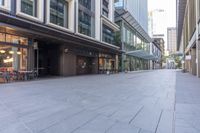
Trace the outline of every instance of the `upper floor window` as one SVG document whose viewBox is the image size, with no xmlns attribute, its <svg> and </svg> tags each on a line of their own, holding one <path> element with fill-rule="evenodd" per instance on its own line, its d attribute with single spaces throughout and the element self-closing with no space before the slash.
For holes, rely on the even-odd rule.
<svg viewBox="0 0 200 133">
<path fill-rule="evenodd" d="M 103 15 L 107 17 L 108 17 L 108 10 L 107 12 L 104 8 L 103 11 Z"/>
<path fill-rule="evenodd" d="M 67 27 L 68 23 L 67 25 L 68 7 L 68 3 L 64 0 L 50 0 L 50 22 L 59 26 L 66 27 Z"/>
<path fill-rule="evenodd" d="M 79 0 L 79 4 L 83 5 L 85 7 L 90 10 L 91 10 L 91 0 Z"/>
<path fill-rule="evenodd" d="M 103 34 L 102 39 L 103 41 L 109 43 L 110 44 L 114 44 L 114 31 L 110 28 L 107 26 L 103 24 L 103 28 L 102 31 L 103 29 Z"/>
<path fill-rule="evenodd" d="M 124 0 L 115 0 L 115 7 L 123 7 L 124 5 Z"/>
<path fill-rule="evenodd" d="M 79 33 L 81 33 L 86 35 L 91 36 L 91 16 L 84 12 L 80 10 L 79 11 Z"/>
<path fill-rule="evenodd" d="M 21 12 L 22 12 L 29 15 L 37 17 L 36 14 L 37 14 L 36 11 L 36 2 L 38 1 L 34 0 L 21 0 Z"/>
<path fill-rule="evenodd" d="M 103 3 L 102 14 L 107 17 L 109 16 L 109 1 L 107 0 L 103 0 Z"/>
<path fill-rule="evenodd" d="M 0 5 L 4 6 L 2 5 L 4 5 L 4 0 L 0 0 Z"/>
<path fill-rule="evenodd" d="M 103 7 L 104 5 L 107 9 L 109 4 L 107 0 L 103 0 Z"/>
</svg>

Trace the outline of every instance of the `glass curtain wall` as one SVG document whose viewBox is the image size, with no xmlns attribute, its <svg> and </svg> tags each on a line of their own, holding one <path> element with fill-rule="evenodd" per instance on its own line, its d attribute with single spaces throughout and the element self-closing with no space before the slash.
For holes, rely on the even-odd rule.
<svg viewBox="0 0 200 133">
<path fill-rule="evenodd" d="M 36 16 L 37 12 L 36 13 L 37 9 L 36 11 L 37 5 L 37 3 L 36 5 L 37 1 L 38 0 L 21 0 L 21 12 L 22 12 L 31 16 L 38 17 Z"/>
<path fill-rule="evenodd" d="M 150 47 L 149 43 L 145 43 L 147 42 L 139 36 L 138 33 L 137 33 L 127 26 L 125 25 L 123 28 L 123 40 L 125 47 L 123 48 L 127 51 L 142 50 L 144 50 L 148 52 L 150 48 Z"/>
<path fill-rule="evenodd" d="M 128 52 L 128 51 L 143 50 L 149 53 L 150 47 L 149 43 L 145 43 L 147 42 L 139 36 L 137 32 L 133 30 L 128 26 L 124 24 L 123 31 L 123 36 L 122 40 L 124 44 L 124 50 Z M 128 71 L 131 71 L 144 70 L 148 69 L 148 60 L 143 59 L 132 56 L 126 55 L 123 60 L 124 65 L 124 69 Z"/>
<path fill-rule="evenodd" d="M 127 51 L 131 51 L 136 50 L 136 42 L 135 44 L 136 40 L 136 36 L 134 32 L 135 31 L 133 31 L 129 28 L 125 26 L 124 28 L 123 26 L 123 33 L 124 37 L 123 35 L 124 49 Z"/>
<path fill-rule="evenodd" d="M 68 25 L 68 3 L 64 0 L 50 0 L 50 22 L 59 26 L 66 27 L 67 29 Z"/>
</svg>

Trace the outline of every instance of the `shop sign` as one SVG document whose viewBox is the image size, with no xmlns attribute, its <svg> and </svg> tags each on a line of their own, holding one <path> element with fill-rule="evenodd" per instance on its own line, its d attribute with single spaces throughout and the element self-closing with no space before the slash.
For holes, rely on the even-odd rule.
<svg viewBox="0 0 200 133">
<path fill-rule="evenodd" d="M 38 49 L 38 43 L 36 42 L 34 42 L 33 46 L 35 50 Z"/>
<path fill-rule="evenodd" d="M 185 59 L 187 60 L 191 60 L 191 55 L 186 55 Z"/>
</svg>

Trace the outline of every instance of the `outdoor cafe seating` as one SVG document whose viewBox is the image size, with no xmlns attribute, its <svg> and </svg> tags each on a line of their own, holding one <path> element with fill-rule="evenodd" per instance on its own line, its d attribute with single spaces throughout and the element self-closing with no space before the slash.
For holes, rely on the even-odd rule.
<svg viewBox="0 0 200 133">
<path fill-rule="evenodd" d="M 37 72 L 34 70 L 31 71 L 21 70 L 18 71 L 7 68 L 0 68 L 0 83 L 14 82 L 19 81 L 25 81 L 32 80 L 37 78 Z"/>
</svg>

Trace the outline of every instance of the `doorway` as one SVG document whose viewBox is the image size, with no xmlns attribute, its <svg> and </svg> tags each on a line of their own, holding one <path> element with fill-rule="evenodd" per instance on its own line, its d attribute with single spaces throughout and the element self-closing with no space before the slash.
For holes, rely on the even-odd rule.
<svg viewBox="0 0 200 133">
<path fill-rule="evenodd" d="M 95 65 L 97 64 L 94 63 L 95 59 L 94 57 L 87 57 L 81 56 L 77 56 L 77 68 L 76 72 L 77 70 L 77 75 L 92 74 L 94 73 Z"/>
<path fill-rule="evenodd" d="M 39 77 L 54 76 L 58 76 L 59 74 L 59 61 L 60 57 L 59 50 L 59 45 L 51 44 L 38 43 L 38 53 L 35 52 L 35 69 L 38 62 L 38 75 Z"/>
</svg>

